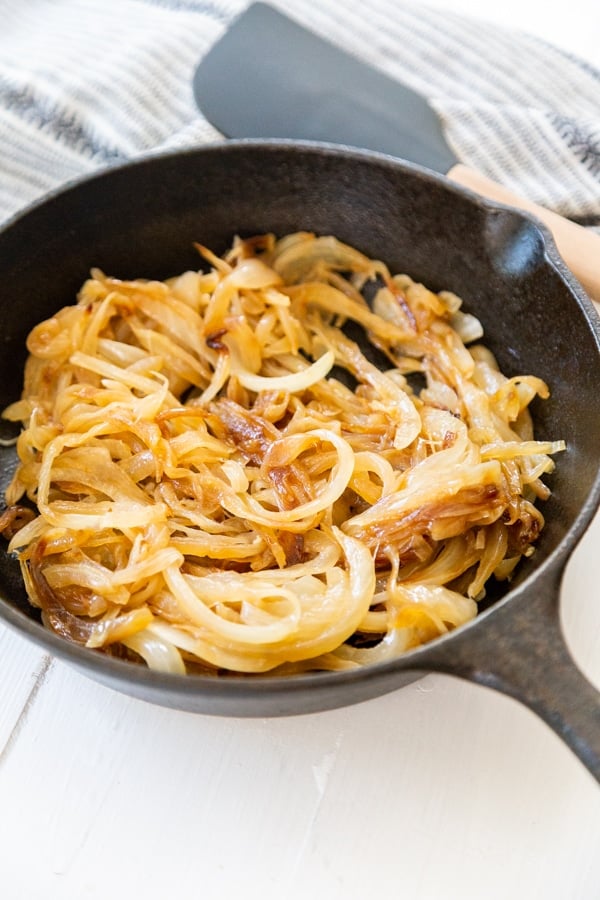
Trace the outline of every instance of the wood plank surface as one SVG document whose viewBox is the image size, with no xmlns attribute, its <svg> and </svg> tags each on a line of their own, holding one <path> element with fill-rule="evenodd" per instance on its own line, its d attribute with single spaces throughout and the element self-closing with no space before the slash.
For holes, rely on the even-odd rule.
<svg viewBox="0 0 600 900">
<path fill-rule="evenodd" d="M 0 764 L 3 756 L 14 741 L 28 711 L 42 685 L 51 663 L 50 657 L 9 629 L 0 624 Z"/>
</svg>

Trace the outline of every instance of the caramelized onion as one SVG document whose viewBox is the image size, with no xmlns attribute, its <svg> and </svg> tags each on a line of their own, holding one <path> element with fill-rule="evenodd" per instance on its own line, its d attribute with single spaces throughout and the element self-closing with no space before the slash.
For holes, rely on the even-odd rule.
<svg viewBox="0 0 600 900">
<path fill-rule="evenodd" d="M 335 670 L 386 660 L 471 620 L 491 578 L 508 579 L 521 558 L 531 554 L 544 522 L 533 502 L 550 494 L 543 480 L 563 442 L 535 440 L 528 406 L 535 396 L 548 397 L 548 386 L 532 374 L 504 375 L 484 345 L 465 346 L 481 337 L 481 326 L 451 291 L 436 293 L 331 237 L 302 232 L 277 240 L 272 234 L 236 240 L 223 258 L 196 244 L 211 268 L 160 281 L 120 280 L 93 269 L 74 306 L 64 308 L 30 332 L 22 398 L 6 409 L 5 416 L 24 425 L 15 447 L 20 461 L 8 490 L 0 528 L 20 562 L 26 589 L 46 625 L 67 640 L 140 662 L 163 673 Z M 368 336 L 361 346 L 343 330 L 347 324 Z M 412 390 L 409 380 L 416 371 L 426 386 Z M 383 369 L 372 363 L 374 347 L 387 362 Z M 37 507 L 37 514 L 19 505 L 22 497 Z"/>
</svg>

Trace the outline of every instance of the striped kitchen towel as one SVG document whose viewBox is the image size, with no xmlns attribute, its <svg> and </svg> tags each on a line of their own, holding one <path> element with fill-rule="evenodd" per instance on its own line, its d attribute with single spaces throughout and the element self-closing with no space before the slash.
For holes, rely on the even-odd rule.
<svg viewBox="0 0 600 900">
<path fill-rule="evenodd" d="M 22 3 L 0 0 L 0 207 L 0 219 L 5 219 L 55 186 L 98 169 L 156 150 L 196 145 L 221 139 L 221 135 L 204 119 L 193 103 L 192 78 L 196 64 L 250 0 L 28 0 Z M 589 226 L 600 227 L 600 70 L 534 37 L 414 3 L 391 0 L 345 0 L 341 16 L 338 0 L 272 0 L 274 5 L 314 31 L 424 94 L 438 113 L 457 157 L 518 193 Z"/>
</svg>

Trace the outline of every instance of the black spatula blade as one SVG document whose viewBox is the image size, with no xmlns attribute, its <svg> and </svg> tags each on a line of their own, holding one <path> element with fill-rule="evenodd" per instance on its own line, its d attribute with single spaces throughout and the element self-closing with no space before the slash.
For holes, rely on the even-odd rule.
<svg viewBox="0 0 600 900">
<path fill-rule="evenodd" d="M 289 138 L 322 140 L 385 152 L 445 173 L 457 162 L 443 135 L 437 116 L 422 96 L 324 40 L 266 4 L 256 2 L 245 11 L 201 61 L 195 73 L 193 86 L 196 102 L 206 118 L 227 137 Z"/>
</svg>

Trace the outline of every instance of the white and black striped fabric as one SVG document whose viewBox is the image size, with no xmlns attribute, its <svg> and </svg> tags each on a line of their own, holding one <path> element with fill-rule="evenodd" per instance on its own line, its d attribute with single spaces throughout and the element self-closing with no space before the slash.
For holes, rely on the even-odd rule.
<svg viewBox="0 0 600 900">
<path fill-rule="evenodd" d="M 198 61 L 251 0 L 25 0 L 0 0 L 0 221 L 57 185 L 102 167 L 163 148 L 194 145 L 222 139 L 220 135 L 201 115 L 193 103 L 192 76 Z M 273 4 L 309 28 L 423 93 L 441 118 L 447 138 L 458 158 L 525 196 L 591 227 L 600 226 L 600 71 L 534 37 L 413 3 L 390 0 L 336 0 L 272 0 Z"/>
</svg>

